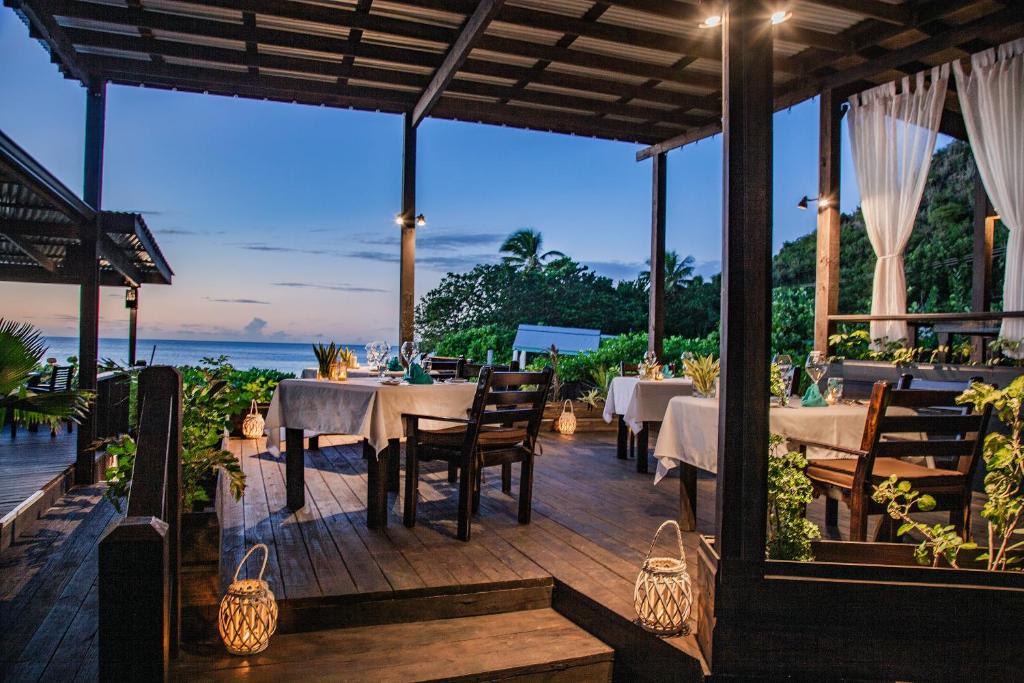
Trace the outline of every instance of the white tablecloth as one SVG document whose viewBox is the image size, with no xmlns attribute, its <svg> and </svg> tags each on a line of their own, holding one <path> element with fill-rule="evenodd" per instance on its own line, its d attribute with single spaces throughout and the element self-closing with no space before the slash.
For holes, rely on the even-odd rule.
<svg viewBox="0 0 1024 683">
<path fill-rule="evenodd" d="M 622 415 L 630 429 L 637 433 L 643 429 L 643 422 L 656 422 L 662 420 L 670 400 L 677 396 L 688 396 L 692 394 L 692 381 L 687 378 L 677 378 L 661 380 L 642 380 L 637 376 L 614 377 L 609 387 L 603 415 L 605 421 L 609 423 L 618 415 Z"/>
<path fill-rule="evenodd" d="M 714 474 L 717 469 L 719 400 L 691 397 L 678 397 L 671 400 L 665 413 L 655 449 L 655 456 L 658 460 L 655 484 L 681 461 Z M 860 448 L 868 407 L 864 405 L 839 404 L 827 407 L 807 408 L 800 406 L 797 398 L 789 407 L 773 406 L 770 410 L 770 431 L 788 438 L 832 444 L 846 448 Z M 851 456 L 842 452 L 809 449 L 808 458 L 842 458 Z"/>
<path fill-rule="evenodd" d="M 378 453 L 387 448 L 389 439 L 405 437 L 401 416 L 404 412 L 442 417 L 465 418 L 476 390 L 476 383 L 387 386 L 369 378 L 356 378 L 341 382 L 334 382 L 304 379 L 290 379 L 282 381 L 275 390 L 266 419 L 267 447 L 272 452 L 278 454 L 282 428 L 303 429 L 309 434 L 346 434 L 366 438 Z M 423 421 L 422 425 L 427 428 L 441 428 L 452 425 L 448 423 Z"/>
</svg>

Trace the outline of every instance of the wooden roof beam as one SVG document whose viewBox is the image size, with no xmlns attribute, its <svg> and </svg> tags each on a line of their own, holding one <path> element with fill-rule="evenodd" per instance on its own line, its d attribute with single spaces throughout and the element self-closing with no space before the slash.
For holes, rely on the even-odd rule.
<svg viewBox="0 0 1024 683">
<path fill-rule="evenodd" d="M 57 272 L 57 260 L 47 256 L 24 236 L 16 233 L 0 232 L 0 236 L 4 237 L 48 272 L 53 273 Z"/>
<path fill-rule="evenodd" d="M 436 104 L 444 91 L 468 57 L 470 52 L 483 35 L 491 21 L 503 5 L 504 0 L 481 0 L 476 9 L 466 20 L 456 40 L 452 43 L 441 64 L 435 71 L 430 82 L 424 90 L 412 111 L 411 124 L 414 128 L 427 116 Z"/>
<path fill-rule="evenodd" d="M 875 75 L 922 59 L 926 57 L 974 40 L 995 29 L 1024 22 L 1024 6 L 1010 6 L 1003 9 L 962 25 L 949 27 L 944 31 L 901 49 L 893 50 L 863 64 L 822 76 L 799 79 L 795 85 L 776 95 L 775 102 L 776 111 L 792 106 L 809 98 L 826 89 L 839 89 L 854 83 L 868 80 Z M 717 122 L 704 128 L 685 132 L 637 152 L 636 159 L 640 161 L 659 153 L 668 151 L 714 134 L 721 130 L 721 123 Z"/>
<path fill-rule="evenodd" d="M 10 6 L 28 21 L 32 37 L 44 40 L 50 47 L 54 61 L 58 61 L 64 73 L 68 74 L 80 81 L 83 85 L 92 86 L 89 73 L 80 63 L 73 45 L 64 34 L 62 29 L 56 21 L 47 4 L 38 2 L 38 0 L 5 0 L 4 4 Z"/>
<path fill-rule="evenodd" d="M 106 260 L 114 269 L 120 273 L 131 286 L 138 286 L 144 281 L 141 272 L 127 255 L 123 249 L 117 245 L 111 237 L 105 232 L 100 232 L 97 241 L 98 250 L 102 258 Z"/>
</svg>

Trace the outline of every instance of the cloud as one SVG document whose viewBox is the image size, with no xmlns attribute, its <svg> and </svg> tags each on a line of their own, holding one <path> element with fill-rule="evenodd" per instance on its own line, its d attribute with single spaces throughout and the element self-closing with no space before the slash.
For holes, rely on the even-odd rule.
<svg viewBox="0 0 1024 683">
<path fill-rule="evenodd" d="M 258 243 L 235 243 L 229 246 L 234 246 L 239 247 L 245 250 L 269 253 L 293 253 L 311 255 L 317 255 L 339 257 L 345 255 L 338 251 L 331 249 L 313 249 L 290 247 Z"/>
<path fill-rule="evenodd" d="M 243 329 L 243 335 L 251 337 L 258 337 L 263 335 L 263 332 L 269 323 L 265 320 L 255 316 Z"/>
<path fill-rule="evenodd" d="M 345 256 L 358 259 L 382 262 L 391 263 L 398 263 L 400 260 L 400 255 L 395 253 L 376 251 L 356 251 L 348 252 Z M 421 258 L 416 261 L 420 262 Z"/>
<path fill-rule="evenodd" d="M 342 283 L 340 284 L 326 284 L 288 281 L 272 283 L 273 286 L 295 288 L 301 288 L 360 293 L 383 293 L 391 290 Z"/>
<path fill-rule="evenodd" d="M 417 254 L 416 259 L 417 268 L 424 268 L 440 272 L 457 272 L 469 270 L 479 264 L 496 262 L 499 258 L 494 254 L 471 254 L 461 255 L 453 253 L 449 255 L 426 256 Z M 373 251 L 356 251 L 345 254 L 353 258 L 385 263 L 399 263 L 401 255 L 392 253 Z"/>
<path fill-rule="evenodd" d="M 502 234 L 482 232 L 468 233 L 450 232 L 430 230 L 417 233 L 417 245 L 432 249 L 456 249 L 474 246 L 497 245 L 506 237 Z M 360 240 L 364 244 L 387 246 L 399 246 L 400 240 L 398 235 Z"/>
<path fill-rule="evenodd" d="M 641 262 L 619 261 L 586 261 L 582 263 L 600 275 L 608 277 L 614 280 L 633 280 L 642 272 L 648 270 L 647 264 Z"/>
<path fill-rule="evenodd" d="M 250 304 L 269 305 L 271 302 L 245 298 L 218 298 L 204 297 L 208 301 L 222 303 Z"/>
</svg>

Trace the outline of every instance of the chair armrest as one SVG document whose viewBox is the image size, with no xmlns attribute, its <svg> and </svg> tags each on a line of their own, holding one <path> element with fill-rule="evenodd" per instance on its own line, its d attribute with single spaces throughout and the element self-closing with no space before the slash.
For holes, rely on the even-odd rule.
<svg viewBox="0 0 1024 683">
<path fill-rule="evenodd" d="M 840 446 L 833 444 L 803 440 L 790 439 L 789 442 L 799 446 L 817 448 L 850 454 L 859 458 L 867 456 L 867 452 L 859 449 L 853 449 Z"/>
<path fill-rule="evenodd" d="M 412 419 L 417 421 L 421 419 L 427 420 L 449 422 L 469 425 L 472 421 L 465 418 L 445 417 L 417 414 L 404 413 L 400 416 L 403 420 Z"/>
</svg>

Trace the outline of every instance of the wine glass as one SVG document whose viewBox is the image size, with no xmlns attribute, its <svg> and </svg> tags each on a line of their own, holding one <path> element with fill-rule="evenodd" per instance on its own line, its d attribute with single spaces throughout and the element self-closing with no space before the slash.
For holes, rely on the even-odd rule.
<svg viewBox="0 0 1024 683">
<path fill-rule="evenodd" d="M 683 369 L 685 373 L 688 366 L 695 358 L 695 354 L 690 351 L 686 351 L 682 353 L 681 358 L 683 365 Z"/>
<path fill-rule="evenodd" d="M 827 363 L 823 352 L 819 351 L 811 351 L 808 355 L 805 365 L 805 369 L 812 381 L 816 386 L 822 377 L 826 374 L 827 368 Z"/>
<path fill-rule="evenodd" d="M 788 404 L 789 395 L 791 391 L 794 368 L 792 358 L 787 354 L 777 354 L 773 359 L 772 363 L 778 367 L 782 378 L 783 386 L 783 392 L 779 399 L 780 404 L 784 407 Z"/>
<path fill-rule="evenodd" d="M 406 341 L 401 344 L 400 350 L 400 354 L 403 367 L 407 368 L 411 367 L 412 360 L 416 353 L 416 344 L 412 341 Z"/>
<path fill-rule="evenodd" d="M 366 360 L 367 364 L 370 368 L 376 369 L 379 361 L 377 349 L 375 342 L 370 342 L 365 345 Z"/>
<path fill-rule="evenodd" d="M 374 341 L 378 362 L 378 367 L 379 377 L 384 379 L 387 368 L 387 364 L 390 358 L 391 353 L 390 346 L 387 341 Z"/>
</svg>

